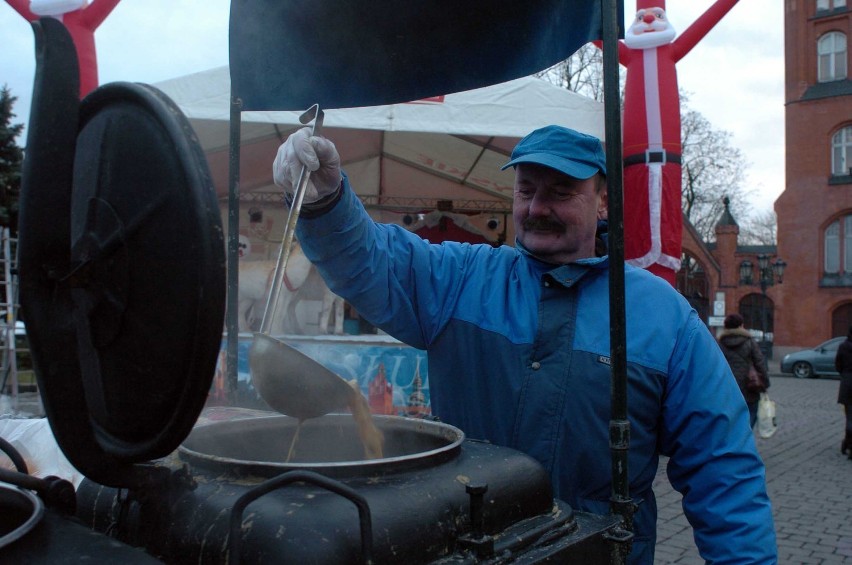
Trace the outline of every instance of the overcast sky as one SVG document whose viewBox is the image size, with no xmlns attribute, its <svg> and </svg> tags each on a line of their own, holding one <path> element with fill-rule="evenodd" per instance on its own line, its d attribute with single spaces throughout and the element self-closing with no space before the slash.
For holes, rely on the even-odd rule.
<svg viewBox="0 0 852 565">
<path fill-rule="evenodd" d="M 702 113 L 715 128 L 732 132 L 732 144 L 741 150 L 749 164 L 745 182 L 758 193 L 752 202 L 757 210 L 769 210 L 784 188 L 783 44 L 783 3 L 778 0 L 742 0 L 728 14 L 677 66 L 679 85 L 690 93 L 689 107 Z M 227 64 L 229 0 L 123 0 L 95 33 L 101 83 L 123 80 L 151 83 Z M 3 0 L 0 4 L 0 85 L 7 84 L 17 98 L 14 123 L 27 122 L 34 69 L 34 42 L 30 26 Z M 716 0 L 667 0 L 667 15 L 677 31 L 683 31 Z M 631 18 L 635 7 L 634 0 L 625 0 L 626 17 Z"/>
</svg>

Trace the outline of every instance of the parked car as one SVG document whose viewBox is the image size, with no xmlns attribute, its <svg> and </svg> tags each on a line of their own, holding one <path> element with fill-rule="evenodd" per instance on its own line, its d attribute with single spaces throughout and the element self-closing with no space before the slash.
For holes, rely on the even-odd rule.
<svg viewBox="0 0 852 565">
<path fill-rule="evenodd" d="M 839 376 L 835 369 L 834 362 L 838 347 L 847 338 L 843 337 L 837 337 L 822 343 L 816 347 L 795 352 L 785 355 L 781 362 L 780 367 L 781 373 L 792 373 L 795 378 L 811 378 L 821 376 Z"/>
</svg>

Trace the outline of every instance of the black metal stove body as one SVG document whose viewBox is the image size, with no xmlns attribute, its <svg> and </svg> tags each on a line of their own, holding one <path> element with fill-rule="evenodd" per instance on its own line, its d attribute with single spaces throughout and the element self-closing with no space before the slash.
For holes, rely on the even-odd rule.
<svg viewBox="0 0 852 565">
<path fill-rule="evenodd" d="M 112 530 L 125 543 L 142 546 L 167 562 L 343 564 L 350 563 L 609 563 L 613 545 L 606 538 L 621 523 L 616 517 L 574 512 L 568 505 L 553 499 L 548 476 L 538 463 L 521 453 L 486 443 L 464 440 L 460 430 L 438 423 L 392 417 L 376 418 L 391 451 L 380 461 L 358 461 L 358 438 L 350 415 L 330 415 L 306 424 L 300 433 L 313 457 L 324 451 L 331 463 L 282 463 L 295 422 L 282 416 L 219 423 L 196 428 L 181 448 L 178 457 L 163 464 L 175 470 L 188 463 L 187 482 L 175 482 L 171 492 L 131 494 L 84 481 L 79 490 L 81 519 L 98 531 Z M 335 446 L 315 448 L 320 438 L 337 438 Z"/>
<path fill-rule="evenodd" d="M 205 159 L 183 114 L 165 95 L 146 85 L 116 83 L 98 88 L 80 103 L 77 99 L 76 57 L 66 29 L 50 19 L 36 22 L 37 68 L 21 199 L 19 256 L 22 306 L 44 406 L 58 444 L 70 462 L 88 478 L 77 492 L 77 516 L 105 548 L 95 561 L 114 560 L 113 550 L 128 551 L 127 563 L 140 554 L 130 546 L 145 548 L 149 556 L 169 562 L 218 563 L 622 563 L 625 537 L 620 517 L 578 513 L 553 498 L 548 476 L 536 462 L 513 450 L 457 438 L 433 457 L 366 466 L 367 470 L 266 466 L 274 457 L 245 458 L 250 465 L 218 468 L 193 455 L 192 444 L 212 428 L 193 427 L 203 407 L 218 357 L 225 303 L 224 240 L 219 212 Z M 78 522 L 51 515 L 45 522 L 49 533 L 0 549 L 0 558 L 14 554 L 30 563 L 55 563 L 55 539 L 73 535 Z M 270 445 L 273 440 L 254 437 L 236 443 Z"/>
</svg>

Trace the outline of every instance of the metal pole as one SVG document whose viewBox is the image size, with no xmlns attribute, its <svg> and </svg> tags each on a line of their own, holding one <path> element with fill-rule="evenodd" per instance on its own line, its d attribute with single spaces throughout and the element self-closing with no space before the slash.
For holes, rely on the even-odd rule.
<svg viewBox="0 0 852 565">
<path fill-rule="evenodd" d="M 11 248 L 10 228 L 2 228 L 2 249 L 4 269 L 5 293 L 6 297 L 4 326 L 5 335 L 4 362 L 1 370 L 6 371 L 2 384 L 6 383 L 5 377 L 11 376 L 11 395 L 14 402 L 14 408 L 17 409 L 19 397 L 19 384 L 17 368 L 17 353 L 16 349 L 17 293 L 13 285 L 17 283 L 17 275 L 12 273 L 18 268 L 14 263 Z"/>
<path fill-rule="evenodd" d="M 767 281 L 765 277 L 765 270 L 762 268 L 760 275 L 760 283 L 762 294 L 761 310 L 762 324 L 762 333 L 761 340 L 765 345 L 766 339 L 766 334 L 768 322 L 767 319 Z"/>
<path fill-rule="evenodd" d="M 610 440 L 612 456 L 612 493 L 610 501 L 611 512 L 622 515 L 627 540 L 633 525 L 633 504 L 629 494 L 628 454 L 630 430 L 628 415 L 626 344 L 626 331 L 624 262 L 623 181 L 621 133 L 621 117 L 619 83 L 618 43 L 620 22 L 617 0 L 603 0 L 603 54 L 604 96 L 608 197 L 608 228 L 610 303 L 610 331 L 612 374 Z"/>
<path fill-rule="evenodd" d="M 241 115 L 242 101 L 232 94 L 230 109 L 229 151 L 229 182 L 227 260 L 227 299 L 226 318 L 227 334 L 226 375 L 229 400 L 233 403 L 236 399 L 238 376 L 237 370 L 239 336 L 238 315 L 239 237 L 239 198 Z"/>
</svg>

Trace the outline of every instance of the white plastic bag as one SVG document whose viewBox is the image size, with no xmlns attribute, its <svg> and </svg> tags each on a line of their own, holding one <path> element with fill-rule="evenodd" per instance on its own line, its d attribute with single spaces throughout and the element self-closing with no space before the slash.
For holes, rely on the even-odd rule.
<svg viewBox="0 0 852 565">
<path fill-rule="evenodd" d="M 42 478 L 53 475 L 69 481 L 77 488 L 83 479 L 83 475 L 71 465 L 60 449 L 56 441 L 51 428 L 46 418 L 36 418 L 32 419 L 0 419 L 0 436 L 14 447 L 26 463 L 28 472 L 32 476 Z M 0 468 L 15 471 L 15 467 L 10 458 L 0 450 Z"/>
<path fill-rule="evenodd" d="M 758 432 L 760 437 L 766 439 L 772 437 L 777 430 L 776 411 L 776 407 L 775 402 L 770 399 L 768 393 L 765 392 L 760 394 L 760 398 L 758 404 L 757 416 Z"/>
</svg>

